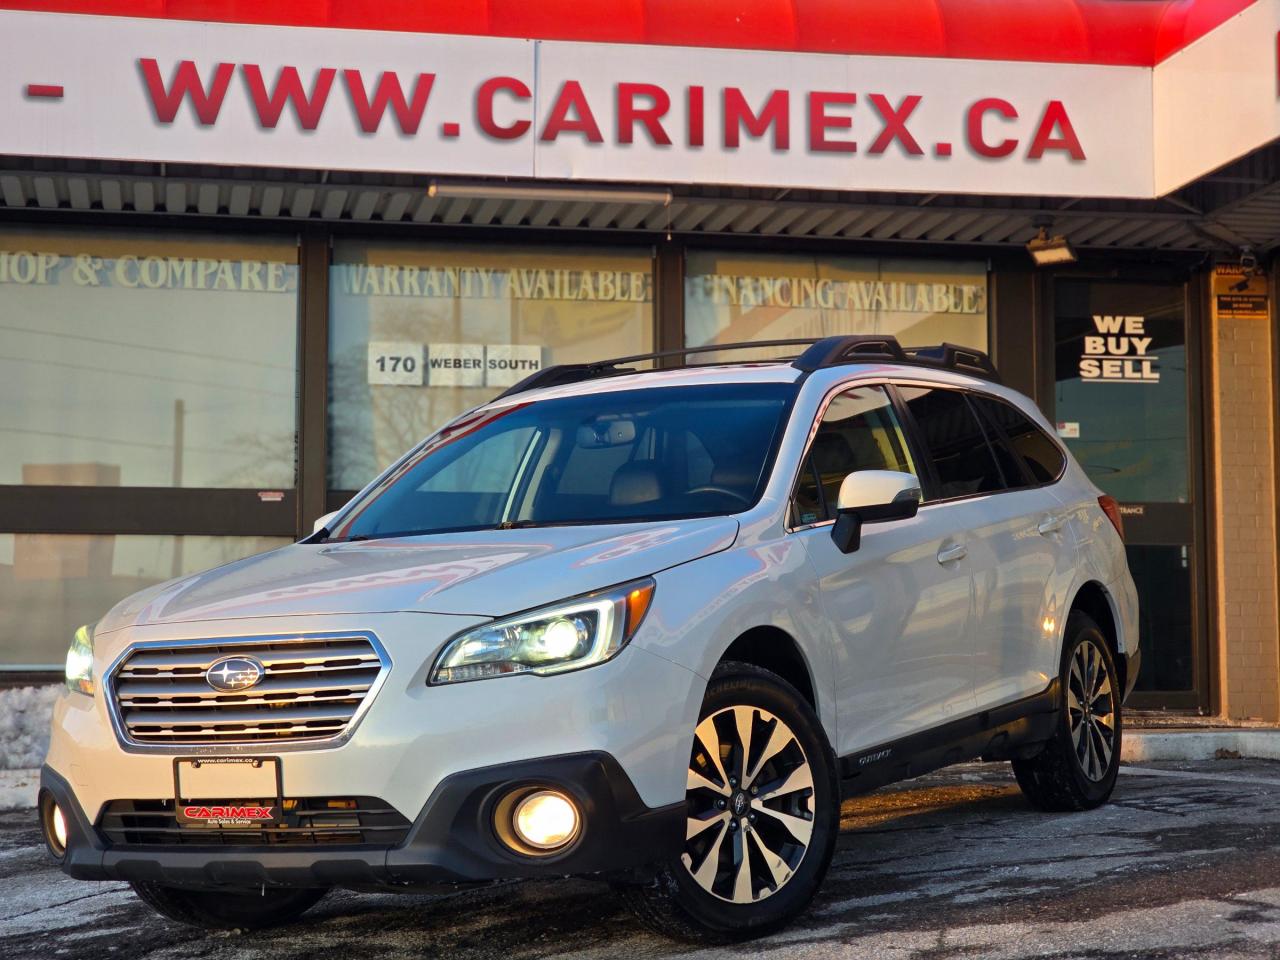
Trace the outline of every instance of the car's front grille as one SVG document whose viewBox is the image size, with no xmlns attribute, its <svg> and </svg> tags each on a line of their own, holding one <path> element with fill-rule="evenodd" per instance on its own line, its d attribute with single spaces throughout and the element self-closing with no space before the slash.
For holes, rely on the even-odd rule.
<svg viewBox="0 0 1280 960">
<path fill-rule="evenodd" d="M 376 644 L 366 635 L 315 638 L 232 639 L 135 648 L 111 676 L 111 692 L 124 738 L 134 743 L 167 745 L 257 743 L 323 740 L 344 734 L 388 665 Z M 228 657 L 249 657 L 261 664 L 261 679 L 253 686 L 231 691 L 217 689 L 205 678 L 211 666 Z"/>
<path fill-rule="evenodd" d="M 250 828 L 229 827 L 223 828 L 195 827 L 179 824 L 173 800 L 116 800 L 107 804 L 99 820 L 98 831 L 112 847 L 177 845 L 240 846 L 357 844 L 385 847 L 397 846 L 405 839 L 410 826 L 409 821 L 383 801 L 374 797 L 286 799 L 273 824 Z"/>
</svg>

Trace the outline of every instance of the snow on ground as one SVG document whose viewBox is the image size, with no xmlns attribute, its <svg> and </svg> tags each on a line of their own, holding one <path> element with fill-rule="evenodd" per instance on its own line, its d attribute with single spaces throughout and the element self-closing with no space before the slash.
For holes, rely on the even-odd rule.
<svg viewBox="0 0 1280 960">
<path fill-rule="evenodd" d="M 39 784 L 39 771 L 35 769 L 25 770 L 0 770 L 0 811 L 33 808 L 36 803 Z"/>
<path fill-rule="evenodd" d="M 39 767 L 47 751 L 53 703 L 60 689 L 56 684 L 47 686 L 0 689 L 0 771 L 29 769 Z"/>
</svg>

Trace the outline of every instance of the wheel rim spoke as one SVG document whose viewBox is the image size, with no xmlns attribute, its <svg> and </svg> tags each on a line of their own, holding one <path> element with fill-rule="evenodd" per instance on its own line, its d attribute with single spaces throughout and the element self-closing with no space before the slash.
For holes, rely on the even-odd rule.
<svg viewBox="0 0 1280 960">
<path fill-rule="evenodd" d="M 739 784 L 745 786 L 746 776 L 750 753 L 755 715 L 755 711 L 748 707 L 735 707 L 734 712 L 735 729 L 738 737 L 739 752 L 735 771 L 730 775 L 735 775 Z"/>
<path fill-rule="evenodd" d="M 709 760 L 715 773 L 719 779 L 719 786 L 704 776 L 712 788 L 726 794 L 729 792 L 728 777 L 721 760 L 719 738 L 712 718 L 706 718 L 698 725 L 695 731 L 696 744 Z"/>
<path fill-rule="evenodd" d="M 751 861 L 748 849 L 748 837 L 742 830 L 737 830 L 734 836 L 735 871 L 732 897 L 734 901 L 739 903 L 750 902 L 755 899 L 752 892 Z"/>
<path fill-rule="evenodd" d="M 728 821 L 729 817 L 727 813 L 721 813 L 715 816 L 704 818 L 689 816 L 687 822 L 686 841 L 691 840 L 701 835 L 713 826 L 718 825 L 723 828 Z"/>
<path fill-rule="evenodd" d="M 788 880 L 791 874 L 791 869 L 781 857 L 767 846 L 758 832 L 753 832 L 751 836 L 759 854 L 769 872 L 772 882 L 772 889 L 777 890 Z"/>
<path fill-rule="evenodd" d="M 808 765 L 804 764 L 795 768 L 780 782 L 763 786 L 759 789 L 758 799 L 781 797 L 801 789 L 812 789 L 813 785 L 811 772 Z"/>
<path fill-rule="evenodd" d="M 743 786 L 748 787 L 754 782 L 761 769 L 765 766 L 795 739 L 790 730 L 781 722 L 775 724 L 769 739 L 756 762 L 744 778 Z"/>
<path fill-rule="evenodd" d="M 710 890 L 718 872 L 722 849 L 725 837 L 728 832 L 726 823 L 722 823 L 718 832 L 704 858 L 697 869 L 692 875 L 697 882 L 706 889 Z M 692 864 L 686 853 L 687 865 Z"/>
<path fill-rule="evenodd" d="M 752 808 L 761 814 L 772 818 L 783 825 L 800 844 L 807 845 L 812 833 L 812 821 L 781 811 L 770 808 L 757 801 L 752 804 Z"/>
</svg>

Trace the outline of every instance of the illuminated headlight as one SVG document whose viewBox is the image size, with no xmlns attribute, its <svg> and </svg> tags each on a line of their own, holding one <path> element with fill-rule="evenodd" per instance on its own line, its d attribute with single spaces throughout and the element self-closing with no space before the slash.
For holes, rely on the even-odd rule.
<svg viewBox="0 0 1280 960">
<path fill-rule="evenodd" d="M 548 675 L 601 663 L 614 656 L 636 631 L 649 608 L 654 590 L 653 580 L 642 580 L 479 627 L 454 638 L 444 649 L 432 670 L 430 683 L 440 684 L 524 673 Z"/>
<path fill-rule="evenodd" d="M 93 641 L 92 628 L 88 626 L 81 626 L 75 632 L 66 656 L 65 667 L 65 679 L 67 687 L 72 691 L 92 695 L 95 688 L 92 672 L 93 656 Z"/>
</svg>

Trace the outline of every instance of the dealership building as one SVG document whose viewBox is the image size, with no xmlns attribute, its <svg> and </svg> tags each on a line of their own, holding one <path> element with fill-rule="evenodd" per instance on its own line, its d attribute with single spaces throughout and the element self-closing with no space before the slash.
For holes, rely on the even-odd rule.
<svg viewBox="0 0 1280 960">
<path fill-rule="evenodd" d="M 1280 243 L 1280 3 L 1275 0 L 704 0 L 627 0 L 618 4 L 327 0 L 0 0 L 0 684 L 51 675 L 73 630 L 140 587 L 292 542 L 419 438 L 544 365 L 741 341 L 888 332 L 907 344 L 955 342 L 989 350 L 1007 383 L 1033 396 L 1100 488 L 1120 500 L 1143 613 L 1138 707 L 1280 722 L 1277 538 L 1277 247 Z"/>
</svg>

